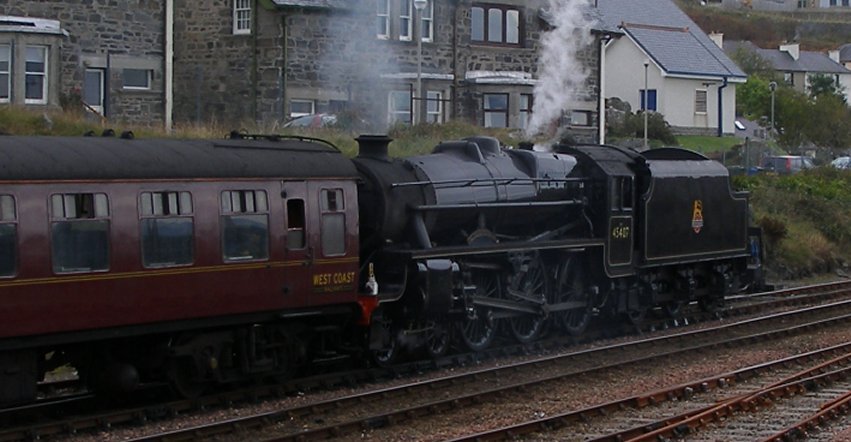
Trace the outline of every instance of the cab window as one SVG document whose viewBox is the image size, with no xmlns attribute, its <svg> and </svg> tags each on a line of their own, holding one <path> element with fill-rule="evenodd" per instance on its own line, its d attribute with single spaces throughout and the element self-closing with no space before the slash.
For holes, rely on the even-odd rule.
<svg viewBox="0 0 851 442">
<path fill-rule="evenodd" d="M 50 200 L 51 208 L 51 248 L 53 269 L 54 273 L 71 273 L 109 270 L 109 208 L 107 195 L 103 193 L 67 193 L 52 195 Z"/>
<path fill-rule="evenodd" d="M 266 191 L 261 190 L 233 190 L 221 192 L 221 214 L 223 259 L 228 262 L 251 260 L 266 260 L 269 256 L 268 203 Z"/>
</svg>

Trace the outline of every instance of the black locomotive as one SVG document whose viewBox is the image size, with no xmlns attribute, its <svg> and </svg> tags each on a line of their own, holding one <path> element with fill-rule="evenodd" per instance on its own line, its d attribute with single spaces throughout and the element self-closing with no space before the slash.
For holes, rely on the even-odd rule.
<svg viewBox="0 0 851 442">
<path fill-rule="evenodd" d="M 379 286 L 380 307 L 370 333 L 372 348 L 385 358 L 393 358 L 402 346 L 424 346 L 432 355 L 446 351 L 452 327 L 457 327 L 462 342 L 473 351 L 485 348 L 502 329 L 521 342 L 531 342 L 553 327 L 574 335 L 582 334 L 594 315 L 638 321 L 652 308 L 677 317 L 684 305 L 696 300 L 704 309 L 718 309 L 726 295 L 762 284 L 760 230 L 750 227 L 747 194 L 732 192 L 726 167 L 695 152 L 673 148 L 656 149 L 641 153 L 612 146 L 555 144 L 550 152 L 535 152 L 529 144 L 520 149 L 503 149 L 494 138 L 478 137 L 438 144 L 432 154 L 396 160 L 387 157 L 387 138 L 360 137 L 360 153 L 354 161 L 363 181 L 359 186 L 362 263 L 372 263 Z"/>
</svg>

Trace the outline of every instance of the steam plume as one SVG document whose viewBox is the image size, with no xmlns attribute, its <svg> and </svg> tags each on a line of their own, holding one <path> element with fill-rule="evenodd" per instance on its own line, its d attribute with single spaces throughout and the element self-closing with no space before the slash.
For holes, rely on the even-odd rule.
<svg viewBox="0 0 851 442">
<path fill-rule="evenodd" d="M 580 52 L 588 47 L 593 41 L 590 30 L 594 22 L 585 15 L 591 9 L 590 0 L 548 0 L 554 28 L 544 34 L 539 62 L 539 80 L 534 89 L 533 112 L 526 130 L 526 135 L 531 137 L 544 130 L 546 126 L 559 117 L 563 111 L 577 98 L 589 75 L 588 69 L 579 59 Z"/>
</svg>

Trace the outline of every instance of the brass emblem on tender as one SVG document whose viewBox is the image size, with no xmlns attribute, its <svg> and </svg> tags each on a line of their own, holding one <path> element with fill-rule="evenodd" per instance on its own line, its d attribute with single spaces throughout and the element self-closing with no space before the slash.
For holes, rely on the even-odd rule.
<svg viewBox="0 0 851 442">
<path fill-rule="evenodd" d="M 699 234 L 704 224 L 702 212 L 702 200 L 694 200 L 693 207 L 692 228 L 696 234 Z"/>
</svg>

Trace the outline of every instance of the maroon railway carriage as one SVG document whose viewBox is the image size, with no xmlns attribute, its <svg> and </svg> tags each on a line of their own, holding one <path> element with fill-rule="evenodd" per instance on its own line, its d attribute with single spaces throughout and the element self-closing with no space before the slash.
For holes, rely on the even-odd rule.
<svg viewBox="0 0 851 442">
<path fill-rule="evenodd" d="M 309 139 L 141 140 L 95 137 L 0 137 L 0 403 L 25 402 L 36 396 L 36 383 L 47 370 L 70 362 L 94 388 L 131 389 L 139 382 L 168 380 L 187 395 L 203 389 L 210 382 L 227 382 L 257 375 L 284 376 L 300 364 L 343 356 L 337 351 L 357 336 L 350 327 L 369 318 L 369 307 L 359 303 L 356 172 L 351 162 L 330 145 Z"/>
</svg>

